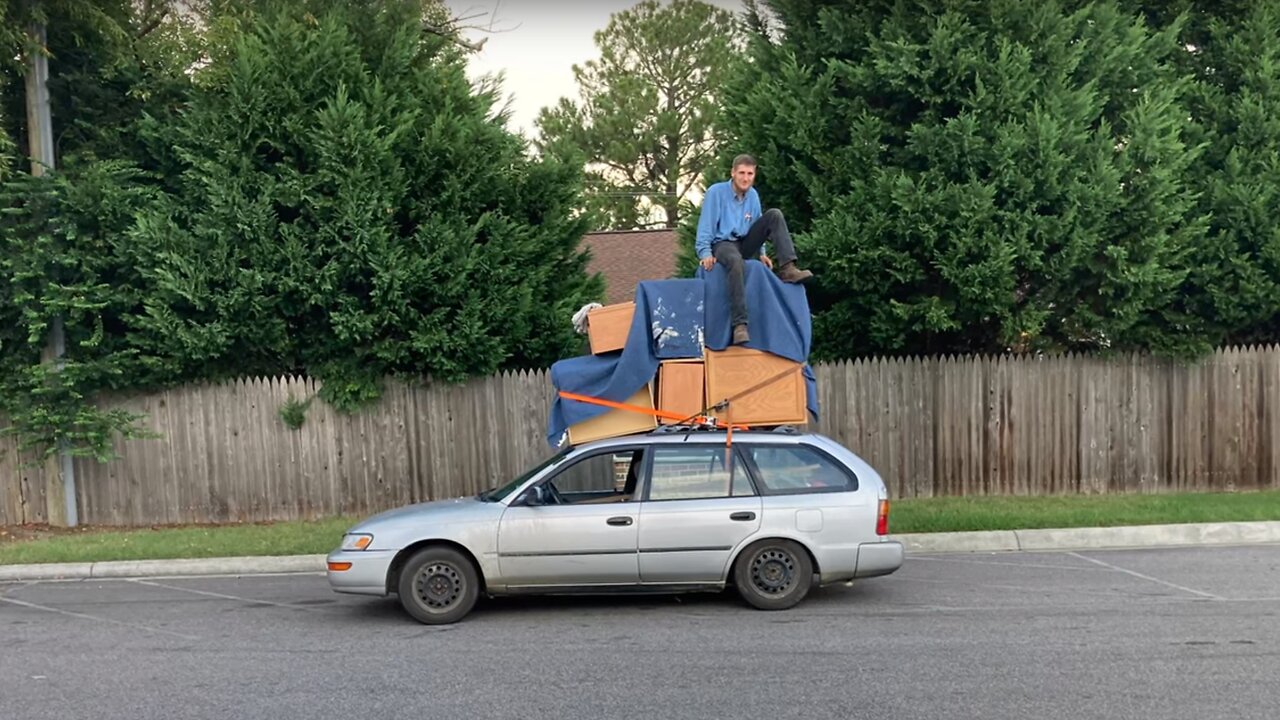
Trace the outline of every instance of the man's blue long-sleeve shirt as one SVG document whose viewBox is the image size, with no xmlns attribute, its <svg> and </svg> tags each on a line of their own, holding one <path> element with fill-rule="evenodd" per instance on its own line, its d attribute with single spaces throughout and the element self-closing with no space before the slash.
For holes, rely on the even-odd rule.
<svg viewBox="0 0 1280 720">
<path fill-rule="evenodd" d="M 740 201 L 734 192 L 731 180 L 711 185 L 706 191 L 701 207 L 696 237 L 695 248 L 699 259 L 711 257 L 714 242 L 727 239 L 739 239 L 745 236 L 750 227 L 761 215 L 761 208 L 758 194 L 754 187 L 748 189 Z"/>
</svg>

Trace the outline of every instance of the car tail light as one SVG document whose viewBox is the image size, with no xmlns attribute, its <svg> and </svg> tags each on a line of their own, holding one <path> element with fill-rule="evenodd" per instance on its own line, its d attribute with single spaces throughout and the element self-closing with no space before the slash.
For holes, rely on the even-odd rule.
<svg viewBox="0 0 1280 720">
<path fill-rule="evenodd" d="M 888 535 L 889 503 L 887 499 L 879 499 L 878 513 L 876 527 L 876 535 Z"/>
</svg>

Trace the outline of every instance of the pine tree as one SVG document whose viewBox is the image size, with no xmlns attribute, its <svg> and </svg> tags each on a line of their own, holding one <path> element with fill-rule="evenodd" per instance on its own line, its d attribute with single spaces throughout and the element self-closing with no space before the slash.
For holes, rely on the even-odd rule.
<svg viewBox="0 0 1280 720">
<path fill-rule="evenodd" d="M 73 168 L 77 161 L 133 159 L 150 167 L 154 149 L 137 145 L 138 124 L 146 116 L 165 117 L 180 105 L 189 82 L 185 70 L 198 59 L 196 20 L 178 9 L 191 7 L 189 0 L 42 0 L 36 4 L 23 0 L 0 0 L 0 48 L 5 52 L 0 67 L 0 116 L 7 116 L 5 127 L 23 156 L 27 156 L 25 58 L 32 45 L 26 31 L 30 20 L 41 20 L 47 31 L 48 83 L 58 168 Z"/>
<path fill-rule="evenodd" d="M 586 224 L 571 215 L 580 190 L 580 171 L 556 162 L 527 160 L 524 143 L 495 117 L 493 92 L 474 92 L 457 48 L 447 39 L 423 31 L 418 2 L 316 0 L 290 3 L 252 2 L 232 4 L 214 18 L 210 65 L 195 76 L 198 87 L 178 126 L 158 128 L 154 144 L 172 143 L 184 164 L 180 187 L 158 210 L 142 215 L 134 239 L 154 261 L 143 273 L 151 287 L 144 300 L 144 311 L 130 317 L 133 341 L 142 355 L 157 358 L 164 378 L 187 378 L 295 371 L 322 377 L 325 398 L 344 408 L 376 397 L 383 376 L 399 374 L 457 380 L 507 367 L 545 366 L 579 345 L 569 320 L 573 310 L 599 295 L 599 284 L 585 275 L 585 257 L 576 250 Z"/>
<path fill-rule="evenodd" d="M 64 440 L 77 452 L 109 457 L 118 433 L 133 434 L 136 417 L 93 408 L 101 392 L 147 390 L 183 382 L 302 372 L 322 379 L 324 396 L 346 410 L 375 397 L 386 375 L 456 380 L 505 368 L 541 367 L 581 347 L 569 321 L 575 309 L 601 295 L 600 280 L 587 275 L 579 244 L 586 222 L 574 215 L 582 190 L 581 167 L 529 159 L 525 141 L 505 128 L 492 89 L 478 90 L 467 81 L 461 46 L 448 35 L 445 9 L 433 0 L 215 0 L 200 32 L 164 26 L 122 46 L 97 36 L 103 29 L 51 17 L 52 73 L 66 72 L 93 86 L 77 97 L 65 77 L 50 81 L 56 133 L 62 140 L 58 171 L 38 180 L 28 176 L 15 141 L 26 132 L 8 108 L 22 69 L 3 66 L 0 156 L 13 156 L 0 170 L 0 409 L 24 441 L 50 450 Z M 55 375 L 40 361 L 50 321 L 60 315 L 66 321 L 66 366 Z M 118 6 L 144 10 L 159 3 L 120 2 Z M 120 28 L 143 28 L 131 14 Z"/>
<path fill-rule="evenodd" d="M 189 85 L 178 38 L 188 31 L 184 19 L 162 16 L 167 2 L 52 0 L 36 3 L 2 0 L 0 8 L 0 148 L 0 413 L 7 422 L 0 432 L 18 435 L 22 445 L 52 453 L 63 441 L 73 453 L 108 457 L 118 434 L 133 435 L 137 429 L 133 414 L 94 406 L 98 392 L 123 387 L 138 379 L 137 360 L 125 338 L 124 315 L 138 307 L 141 262 L 127 236 L 137 213 L 153 201 L 164 174 L 148 148 L 137 142 L 141 117 L 165 118 Z M 36 179 L 30 174 L 24 77 L 30 52 L 48 52 L 56 170 Z M 57 372 L 46 357 L 51 324 L 59 320 L 65 325 L 65 355 Z M 47 23 L 47 47 L 34 46 L 25 30 L 32 19 Z"/>
<path fill-rule="evenodd" d="M 573 69 L 581 94 L 581 103 L 566 98 L 538 114 L 539 150 L 545 154 L 587 166 L 590 184 L 585 200 L 595 226 L 607 229 L 629 229 L 657 225 L 676 227 L 701 174 L 715 155 L 719 120 L 718 90 L 734 62 L 736 20 L 731 13 L 699 0 L 676 0 L 666 5 L 646 0 L 612 16 L 608 27 L 594 36 L 602 56 Z"/>
<path fill-rule="evenodd" d="M 1155 29 L 1108 1 L 1069 11 L 1058 2 L 980 1 L 871 2 L 836 6 L 789 0 L 769 2 L 775 21 L 753 12 L 752 65 L 729 86 L 726 117 L 733 140 L 724 153 L 751 152 L 760 159 L 758 182 L 764 201 L 786 212 L 802 254 L 821 276 L 809 295 L 815 314 L 815 355 L 834 358 L 866 354 L 1147 348 L 1170 353 L 1195 353 L 1206 342 L 1178 298 L 1206 223 L 1187 178 L 1200 150 L 1184 104 L 1190 80 L 1169 57 L 1178 50 L 1178 24 Z"/>
<path fill-rule="evenodd" d="M 1179 63 L 1197 78 L 1188 102 L 1190 112 L 1204 131 L 1207 149 L 1189 174 L 1197 189 L 1201 208 L 1210 218 L 1206 239 L 1195 248 L 1192 273 L 1183 292 L 1188 311 L 1204 321 L 1214 343 L 1280 342 L 1280 0 L 1251 0 L 1247 2 L 1149 2 L 1138 4 L 1155 23 L 1168 23 L 1183 17 Z"/>
</svg>

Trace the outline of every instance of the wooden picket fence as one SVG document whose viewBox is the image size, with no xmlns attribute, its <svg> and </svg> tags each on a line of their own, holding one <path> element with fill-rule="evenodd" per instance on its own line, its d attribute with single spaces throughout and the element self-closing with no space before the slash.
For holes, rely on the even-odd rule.
<svg viewBox="0 0 1280 720">
<path fill-rule="evenodd" d="M 1135 356 L 881 358 L 816 365 L 822 417 L 813 427 L 851 448 L 880 471 L 895 498 L 948 495 L 1046 495 L 1280 488 L 1280 347 L 1226 348 L 1197 363 L 1182 364 Z M 122 443 L 119 459 L 106 463 L 75 461 L 80 522 L 99 526 L 276 520 L 364 514 L 416 501 L 471 494 L 506 481 L 552 452 L 544 437 L 553 392 L 547 371 L 507 373 L 458 385 L 389 383 L 378 405 L 348 416 L 315 399 L 300 429 L 289 428 L 278 412 L 288 399 L 314 398 L 319 383 L 303 377 L 253 378 L 220 385 L 193 385 L 113 403 L 147 415 L 146 424 L 162 437 Z M 48 495 L 42 468 L 26 467 L 10 441 L 0 439 L 0 525 L 46 521 Z"/>
</svg>

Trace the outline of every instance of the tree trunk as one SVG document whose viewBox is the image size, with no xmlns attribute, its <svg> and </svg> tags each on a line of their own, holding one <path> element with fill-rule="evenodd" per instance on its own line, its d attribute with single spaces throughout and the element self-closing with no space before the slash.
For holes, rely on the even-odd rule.
<svg viewBox="0 0 1280 720">
<path fill-rule="evenodd" d="M 679 159 L 680 141 L 680 135 L 673 133 L 666 137 L 666 161 L 664 165 L 664 192 L 662 204 L 666 215 L 666 222 L 665 227 L 670 229 L 678 227 L 679 219 L 678 182 L 680 175 Z M 668 87 L 666 95 L 668 112 L 673 115 L 677 113 L 675 93 L 675 88 Z"/>
</svg>

